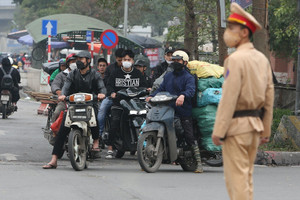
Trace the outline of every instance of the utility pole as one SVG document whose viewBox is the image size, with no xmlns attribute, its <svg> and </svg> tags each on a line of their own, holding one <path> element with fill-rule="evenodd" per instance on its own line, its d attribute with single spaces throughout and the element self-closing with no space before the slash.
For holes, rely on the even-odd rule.
<svg viewBox="0 0 300 200">
<path fill-rule="evenodd" d="M 219 65 L 222 66 L 223 66 L 225 58 L 226 58 L 228 54 L 227 51 L 227 47 L 223 39 L 223 35 L 225 31 L 224 23 L 222 19 L 223 18 L 221 12 L 222 8 L 224 9 L 224 14 L 225 12 L 225 1 L 223 0 L 218 0 L 216 1 L 217 5 L 218 23 L 218 36 L 219 54 Z"/>
<path fill-rule="evenodd" d="M 295 111 L 295 115 L 299 115 L 300 111 L 300 24 L 299 22 L 299 27 L 298 44 L 298 54 L 297 71 L 297 77 L 296 90 L 296 94 Z M 298 20 L 300 17 L 300 0 L 298 0 Z"/>
<path fill-rule="evenodd" d="M 127 33 L 128 19 L 128 0 L 125 0 L 124 13 L 124 36 L 127 37 Z"/>
</svg>

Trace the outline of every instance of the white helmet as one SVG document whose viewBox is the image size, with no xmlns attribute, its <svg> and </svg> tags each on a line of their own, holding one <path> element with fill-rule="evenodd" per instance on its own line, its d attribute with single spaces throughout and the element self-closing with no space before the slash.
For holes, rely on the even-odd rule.
<svg viewBox="0 0 300 200">
<path fill-rule="evenodd" d="M 184 61 L 188 62 L 189 61 L 189 57 L 187 53 L 181 50 L 179 50 L 175 51 L 172 55 L 172 60 L 177 59 L 182 59 Z"/>
</svg>

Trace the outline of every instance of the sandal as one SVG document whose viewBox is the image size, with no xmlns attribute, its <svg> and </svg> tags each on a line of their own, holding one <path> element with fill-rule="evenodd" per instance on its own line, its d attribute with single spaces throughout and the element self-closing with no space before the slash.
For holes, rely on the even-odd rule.
<svg viewBox="0 0 300 200">
<path fill-rule="evenodd" d="M 49 163 L 45 165 L 44 164 L 43 169 L 56 169 L 57 167 L 57 165 L 54 165 Z"/>
</svg>

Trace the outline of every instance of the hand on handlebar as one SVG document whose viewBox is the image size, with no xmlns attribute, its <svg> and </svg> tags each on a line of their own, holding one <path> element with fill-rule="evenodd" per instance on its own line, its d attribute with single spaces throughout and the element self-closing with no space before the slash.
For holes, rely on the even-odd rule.
<svg viewBox="0 0 300 200">
<path fill-rule="evenodd" d="M 149 102 L 152 97 L 150 96 L 146 98 L 146 102 Z"/>
<path fill-rule="evenodd" d="M 62 95 L 58 97 L 59 102 L 60 101 L 64 101 L 66 97 L 65 95 Z"/>
<path fill-rule="evenodd" d="M 105 94 L 99 93 L 97 97 L 98 97 L 98 100 L 103 100 L 105 98 Z"/>
<path fill-rule="evenodd" d="M 115 92 L 111 94 L 111 98 L 116 98 L 116 93 Z"/>
<path fill-rule="evenodd" d="M 177 99 L 176 102 L 176 106 L 182 106 L 183 105 L 185 96 L 184 95 L 180 95 Z"/>
</svg>

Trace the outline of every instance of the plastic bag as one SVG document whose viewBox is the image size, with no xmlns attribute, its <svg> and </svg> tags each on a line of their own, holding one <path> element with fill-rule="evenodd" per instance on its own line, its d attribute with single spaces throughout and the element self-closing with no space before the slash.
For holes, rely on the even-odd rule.
<svg viewBox="0 0 300 200">
<path fill-rule="evenodd" d="M 218 105 L 222 95 L 222 88 L 207 88 L 203 93 L 199 92 L 197 98 L 197 106 L 199 107 L 203 107 L 212 104 Z"/>
<path fill-rule="evenodd" d="M 60 115 L 59 116 L 55 122 L 50 126 L 51 129 L 55 136 L 57 134 L 59 130 L 63 119 L 64 111 L 61 111 Z"/>
<path fill-rule="evenodd" d="M 190 62 L 189 61 L 188 65 L 187 65 L 190 70 L 192 74 L 196 74 L 199 78 L 203 78 L 214 77 L 219 78 L 223 75 L 224 71 L 224 68 L 218 65 L 212 64 L 205 62 L 195 60 Z"/>
<path fill-rule="evenodd" d="M 222 77 L 218 79 L 218 78 L 213 77 L 207 78 L 200 78 L 198 81 L 198 86 L 197 84 L 198 90 L 202 92 L 208 88 L 221 88 L 223 84 L 224 80 L 224 79 L 223 75 Z"/>
</svg>

